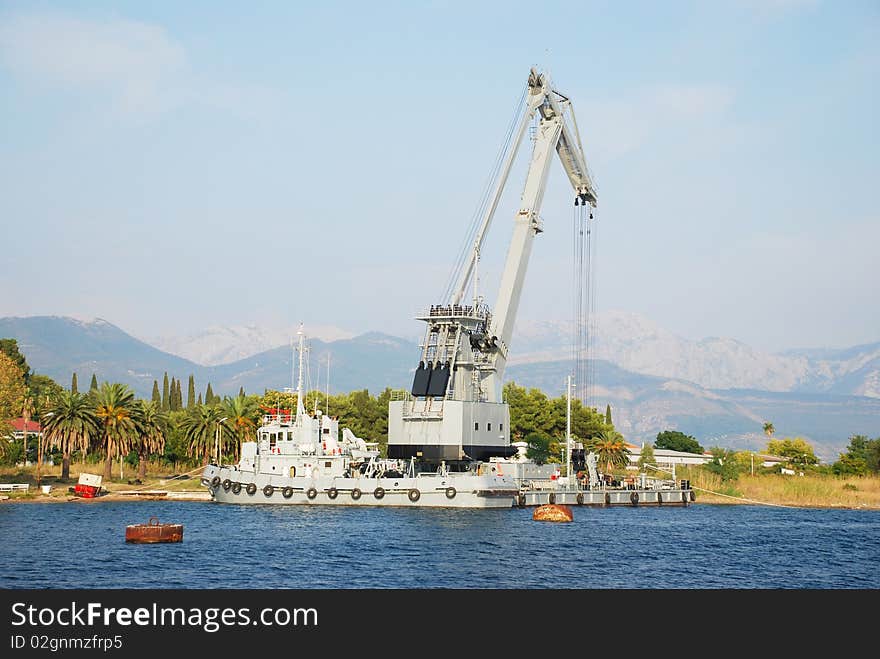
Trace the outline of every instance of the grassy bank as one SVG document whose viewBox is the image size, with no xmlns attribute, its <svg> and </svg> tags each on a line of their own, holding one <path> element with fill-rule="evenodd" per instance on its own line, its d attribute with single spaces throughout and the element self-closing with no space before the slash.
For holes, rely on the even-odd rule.
<svg viewBox="0 0 880 659">
<path fill-rule="evenodd" d="M 21 467 L 0 466 L 0 483 L 22 483 L 30 485 L 28 493 L 14 492 L 1 492 L 12 500 L 31 500 L 43 497 L 39 485 L 52 486 L 48 497 L 62 499 L 72 496 L 68 489 L 75 486 L 81 473 L 102 475 L 103 463 L 78 462 L 70 464 L 70 478 L 64 481 L 60 478 L 61 466 L 42 467 L 39 482 L 35 466 Z M 197 491 L 204 490 L 198 482 L 202 467 L 194 468 L 183 466 L 178 472 L 156 464 L 149 464 L 146 477 L 140 485 L 136 482 L 137 470 L 126 465 L 121 476 L 117 462 L 110 481 L 105 480 L 102 485 L 103 489 L 109 493 L 148 489 L 170 491 Z M 168 478 L 180 474 L 188 474 L 189 478 Z"/>
<path fill-rule="evenodd" d="M 774 474 L 742 475 L 733 481 L 722 481 L 718 475 L 699 469 L 684 469 L 678 478 L 688 478 L 695 489 L 698 503 L 731 504 L 755 502 L 778 505 L 802 507 L 845 508 L 861 508 L 880 509 L 880 476 L 854 477 L 842 477 L 827 475 L 806 474 L 802 476 L 793 476 Z"/>
</svg>

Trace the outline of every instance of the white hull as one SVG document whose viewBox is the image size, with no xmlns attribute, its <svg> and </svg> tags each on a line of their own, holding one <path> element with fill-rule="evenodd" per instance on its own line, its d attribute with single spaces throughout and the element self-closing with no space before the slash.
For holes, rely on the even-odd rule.
<svg viewBox="0 0 880 659">
<path fill-rule="evenodd" d="M 420 474 L 414 477 L 384 478 L 349 477 L 290 477 L 241 471 L 233 467 L 209 465 L 205 468 L 201 481 L 209 490 L 214 501 L 237 504 L 371 506 L 454 508 L 510 508 L 516 505 L 519 488 L 511 479 L 494 475 L 477 475 L 472 473 Z"/>
</svg>

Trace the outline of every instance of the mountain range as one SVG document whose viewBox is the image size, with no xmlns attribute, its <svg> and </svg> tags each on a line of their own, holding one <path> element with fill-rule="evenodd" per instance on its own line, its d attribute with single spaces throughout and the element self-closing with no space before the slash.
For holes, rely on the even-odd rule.
<svg viewBox="0 0 880 659">
<path fill-rule="evenodd" d="M 598 316 L 592 365 L 592 386 L 586 401 L 602 411 L 611 404 L 615 426 L 633 443 L 650 442 L 664 429 L 676 429 L 696 437 L 702 445 L 757 450 L 767 446 L 761 425 L 767 420 L 774 424 L 777 437 L 800 436 L 813 443 L 818 457 L 831 462 L 844 450 L 852 433 L 880 437 L 880 343 L 839 350 L 801 350 L 769 355 L 730 339 L 713 338 L 695 342 L 683 339 L 634 314 L 607 312 Z M 165 350 L 132 336 L 106 320 L 86 321 L 54 316 L 0 317 L 0 338 L 15 338 L 32 368 L 68 387 L 73 371 L 84 385 L 94 372 L 99 379 L 127 383 L 141 396 L 149 397 L 154 379 L 161 384 L 164 374 L 185 380 L 192 374 L 200 391 L 210 382 L 215 393 L 233 395 L 242 388 L 249 393 L 294 386 L 296 354 L 288 331 L 255 327 L 211 328 L 193 337 L 155 339 Z M 354 336 L 336 328 L 320 328 L 324 338 L 309 338 L 304 377 L 306 388 L 337 393 L 367 388 L 373 395 L 387 387 L 408 389 L 419 352 L 417 340 L 372 332 Z M 551 396 L 562 395 L 570 368 L 569 323 L 519 323 L 505 380 L 541 389 Z M 280 339 L 283 345 L 250 352 Z M 167 350 L 176 345 L 184 357 Z"/>
</svg>

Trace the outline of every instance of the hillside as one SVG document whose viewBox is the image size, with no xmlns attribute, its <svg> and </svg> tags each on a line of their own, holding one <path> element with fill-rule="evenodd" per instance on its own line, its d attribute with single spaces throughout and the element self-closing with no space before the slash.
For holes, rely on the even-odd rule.
<svg viewBox="0 0 880 659">
<path fill-rule="evenodd" d="M 861 387 L 878 366 L 870 345 L 848 351 L 821 355 L 821 361 L 837 364 L 834 386 L 822 391 L 769 391 L 758 388 L 708 388 L 686 379 L 638 373 L 601 358 L 595 361 L 595 385 L 591 402 L 601 410 L 610 402 L 616 427 L 633 443 L 651 442 L 661 430 L 674 428 L 695 436 L 705 446 L 763 449 L 768 439 L 761 432 L 763 422 L 773 421 L 777 437 L 801 436 L 814 444 L 818 456 L 832 462 L 845 448 L 852 433 L 880 437 L 880 398 L 849 394 L 850 389 Z M 86 322 L 60 317 L 0 318 L 0 337 L 15 337 L 33 369 L 67 386 L 74 370 L 83 386 L 95 372 L 99 380 L 119 381 L 131 385 L 140 397 L 149 397 L 154 379 L 161 384 L 164 373 L 185 381 L 192 373 L 198 390 L 203 392 L 209 381 L 217 394 L 234 395 L 242 388 L 249 393 L 294 386 L 293 360 L 298 358 L 288 344 L 219 366 L 204 366 L 157 349 L 103 320 Z M 328 389 L 327 359 L 329 355 L 329 389 L 332 394 L 367 388 L 374 396 L 385 388 L 408 389 L 419 351 L 415 342 L 374 332 L 351 338 L 325 342 L 315 339 L 309 341 L 304 376 L 306 389 Z M 505 377 L 521 386 L 540 388 L 551 396 L 563 395 L 570 362 L 568 360 L 512 362 Z"/>
</svg>

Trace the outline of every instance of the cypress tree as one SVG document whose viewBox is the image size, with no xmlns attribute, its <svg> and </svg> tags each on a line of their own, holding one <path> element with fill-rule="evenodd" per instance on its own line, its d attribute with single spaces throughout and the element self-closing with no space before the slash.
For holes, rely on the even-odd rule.
<svg viewBox="0 0 880 659">
<path fill-rule="evenodd" d="M 209 381 L 206 391 L 204 400 L 206 405 L 210 405 L 214 404 L 214 395 L 211 384 Z"/>
<path fill-rule="evenodd" d="M 179 381 L 172 377 L 171 384 L 172 391 L 171 400 L 171 407 L 172 411 L 179 411 L 182 407 L 182 401 L 181 394 L 180 385 Z"/>
<path fill-rule="evenodd" d="M 71 385 L 71 393 L 78 393 L 78 389 L 77 376 L 76 372 L 73 372 L 72 376 Z"/>
<path fill-rule="evenodd" d="M 153 383 L 152 395 L 151 399 L 153 403 L 158 403 L 161 408 L 161 397 L 158 386 L 158 383 L 155 379 Z"/>
<path fill-rule="evenodd" d="M 242 385 L 242 387 L 240 387 L 239 396 L 240 397 L 245 397 L 245 392 Z"/>
<path fill-rule="evenodd" d="M 170 403 L 169 382 L 167 372 L 164 373 L 163 388 L 161 403 L 162 408 L 165 412 L 170 410 Z"/>
<path fill-rule="evenodd" d="M 195 392 L 194 377 L 192 374 L 189 376 L 188 389 L 187 402 L 186 407 L 188 411 L 193 408 L 195 404 Z"/>
<path fill-rule="evenodd" d="M 98 389 L 98 384 L 97 379 L 95 374 L 93 373 L 90 384 L 90 391 L 94 391 Z"/>
<path fill-rule="evenodd" d="M 612 424 L 611 408 L 610 403 L 606 405 L 605 420 L 606 425 L 611 426 Z"/>
<path fill-rule="evenodd" d="M 203 402 L 201 393 L 199 393 L 198 398 L 197 404 L 198 406 L 202 406 Z"/>
</svg>

